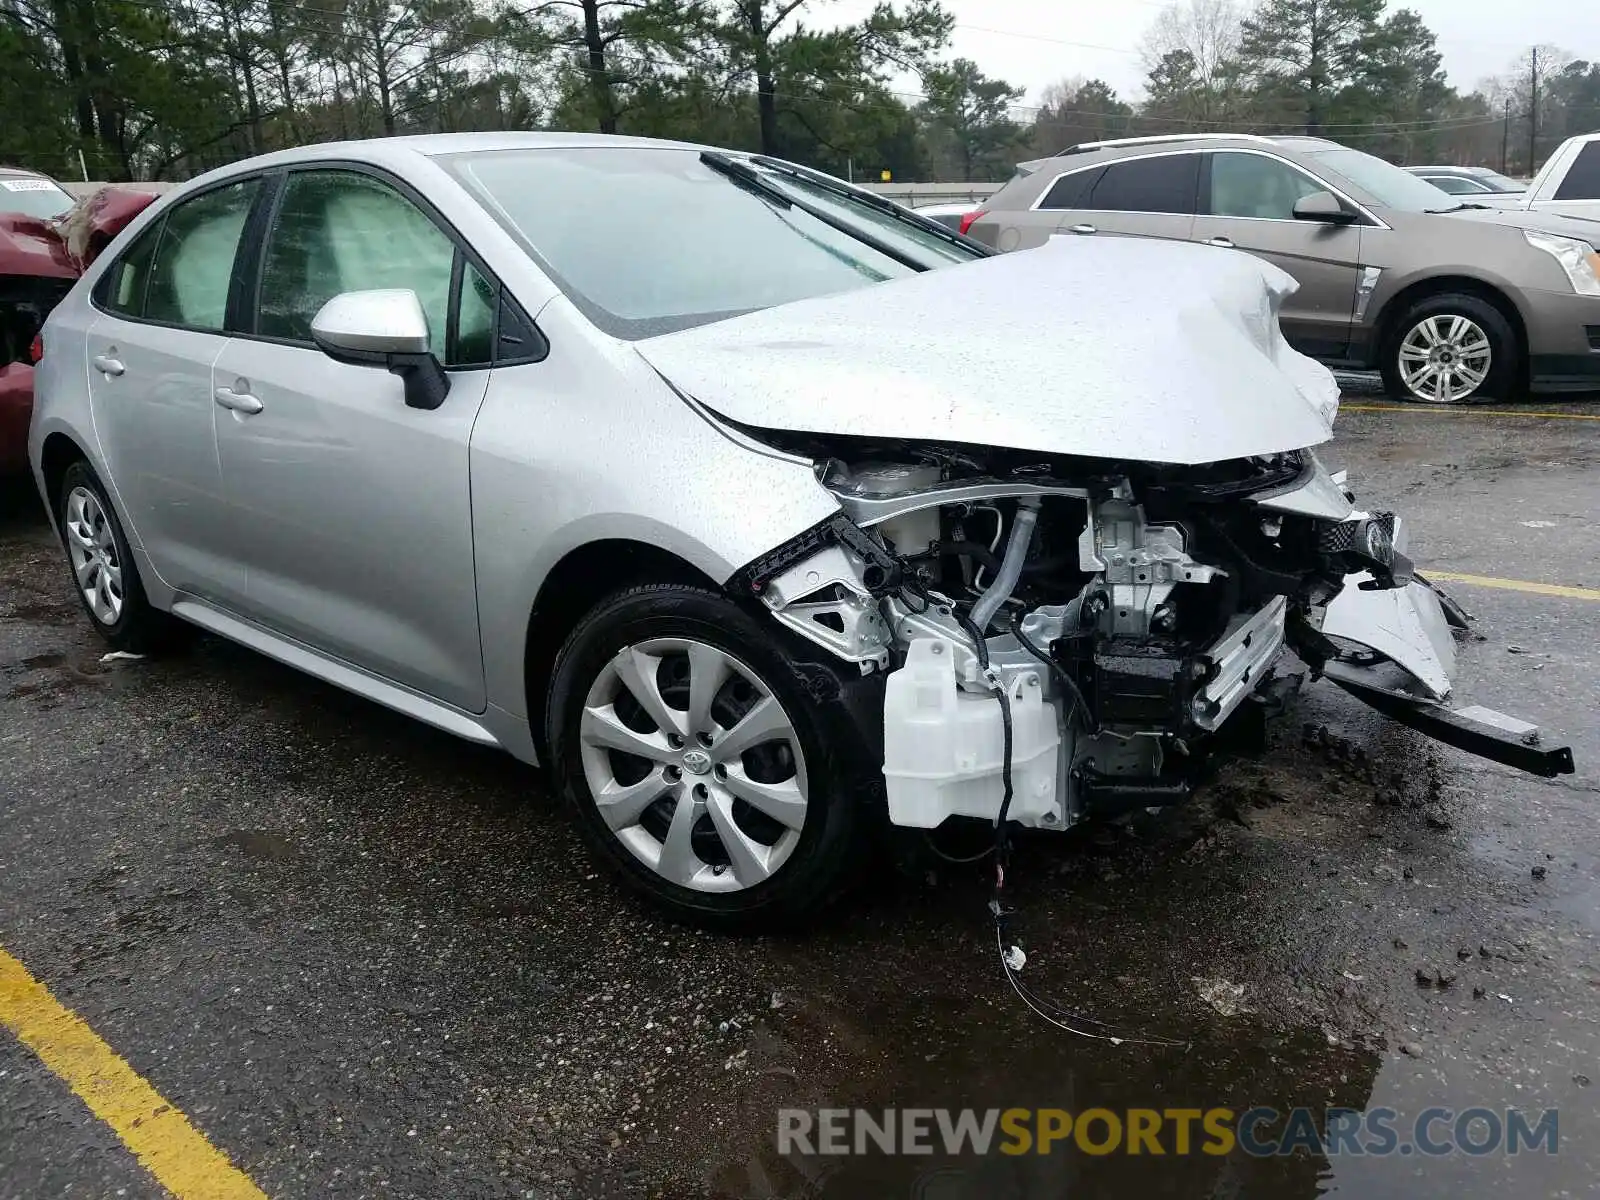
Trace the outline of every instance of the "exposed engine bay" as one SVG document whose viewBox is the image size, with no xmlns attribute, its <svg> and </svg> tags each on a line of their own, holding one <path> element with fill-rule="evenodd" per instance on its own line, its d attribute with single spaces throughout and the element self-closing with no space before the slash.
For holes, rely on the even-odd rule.
<svg viewBox="0 0 1600 1200">
<path fill-rule="evenodd" d="M 760 432 L 763 440 L 814 458 L 819 479 L 838 499 L 842 513 L 746 568 L 744 584 L 787 627 L 869 672 L 885 672 L 883 773 L 892 822 L 930 829 L 955 816 L 1062 830 L 1085 817 L 1177 803 L 1203 781 L 1220 751 L 1259 741 L 1261 721 L 1299 678 L 1274 672 L 1286 649 L 1375 707 L 1450 743 L 1542 775 L 1572 771 L 1570 751 L 1543 749 L 1533 727 L 1489 710 L 1446 708 L 1455 656 L 1449 624 L 1461 614 L 1416 575 L 1405 553 L 1405 531 L 1393 514 L 1357 512 L 1351 496 L 1308 450 L 1190 467 L 1053 458 L 985 448 L 883 445 Z"/>
</svg>

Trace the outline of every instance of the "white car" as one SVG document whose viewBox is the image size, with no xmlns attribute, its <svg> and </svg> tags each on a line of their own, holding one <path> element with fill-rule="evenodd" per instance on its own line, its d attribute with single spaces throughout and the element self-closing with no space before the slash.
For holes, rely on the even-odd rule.
<svg viewBox="0 0 1600 1200">
<path fill-rule="evenodd" d="M 1395 517 L 1359 511 L 1310 449 L 1330 436 L 1338 392 L 1327 370 L 1288 349 L 1277 324 L 1289 277 L 1259 260 L 1197 246 L 1111 239 L 999 256 L 872 194 L 781 161 L 676 143 L 582 135 L 496 133 L 316 145 L 232 164 L 167 193 L 120 235 L 48 318 L 29 453 L 87 617 L 113 646 L 153 650 L 196 625 L 465 738 L 547 766 L 595 853 L 628 885 L 676 915 L 721 926 L 801 921 L 844 888 L 882 823 L 929 829 L 954 818 L 1061 830 L 1089 816 L 1180 801 L 1277 692 L 1273 667 L 1289 647 L 1368 702 L 1446 739 L 1533 772 L 1571 771 L 1571 752 L 1532 744 L 1528 725 L 1447 705 L 1454 651 L 1439 598 L 1413 575 Z"/>
</svg>

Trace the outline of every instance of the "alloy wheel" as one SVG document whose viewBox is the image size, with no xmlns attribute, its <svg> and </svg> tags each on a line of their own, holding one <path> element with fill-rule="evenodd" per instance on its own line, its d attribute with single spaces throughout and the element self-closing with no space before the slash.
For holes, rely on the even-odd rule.
<svg viewBox="0 0 1600 1200">
<path fill-rule="evenodd" d="M 122 565 L 112 527 L 99 499 L 91 489 L 81 485 L 73 488 L 67 498 L 65 522 L 67 547 L 75 578 L 82 594 L 96 620 L 107 626 L 115 625 L 123 612 L 124 598 Z"/>
<path fill-rule="evenodd" d="M 1481 387 L 1490 374 L 1493 361 L 1492 347 L 1488 335 L 1476 322 L 1462 315 L 1445 313 L 1424 318 L 1411 329 L 1400 344 L 1398 364 L 1402 380 L 1412 395 L 1430 403 L 1455 403 L 1466 399 Z"/>
<path fill-rule="evenodd" d="M 606 826 L 635 857 L 667 881 L 698 892 L 733 892 L 756 886 L 779 870 L 798 844 L 807 814 L 806 767 L 794 724 L 771 690 L 749 666 L 727 652 L 700 640 L 672 636 L 626 645 L 605 664 L 587 692 L 579 732 L 582 766 L 591 796 Z"/>
</svg>

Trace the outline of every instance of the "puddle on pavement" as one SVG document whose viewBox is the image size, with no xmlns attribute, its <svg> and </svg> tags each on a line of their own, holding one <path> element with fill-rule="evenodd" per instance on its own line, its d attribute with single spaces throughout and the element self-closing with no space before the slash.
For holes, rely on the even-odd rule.
<svg viewBox="0 0 1600 1200">
<path fill-rule="evenodd" d="M 1121 1115 L 1132 1109 L 1197 1109 L 1308 1106 L 1320 1118 L 1327 1106 L 1363 1108 L 1370 1098 L 1380 1062 L 1376 1052 L 1330 1047 L 1320 1034 L 1280 1034 L 1248 1021 L 1200 1031 L 1200 1040 L 1185 1048 L 1103 1047 L 1080 1042 L 1016 1011 L 979 1006 L 962 1022 L 959 1042 L 931 1042 L 890 1037 L 874 1051 L 870 1079 L 840 1086 L 825 1102 L 828 1107 L 963 1109 L 1060 1108 L 1076 1113 L 1099 1107 Z M 764 1144 L 748 1161 L 726 1165 L 712 1180 L 718 1194 L 733 1197 L 814 1197 L 820 1200 L 981 1200 L 985 1198 L 1269 1195 L 1283 1198 L 1318 1195 L 1328 1175 L 1327 1160 L 1306 1155 L 1259 1158 L 1242 1153 L 1177 1155 L 1170 1127 L 1162 1134 L 1166 1155 L 1088 1154 L 1065 1142 L 1047 1155 L 886 1156 L 778 1156 L 776 1111 Z M 1193 1146 L 1205 1141 L 1197 1122 Z"/>
</svg>

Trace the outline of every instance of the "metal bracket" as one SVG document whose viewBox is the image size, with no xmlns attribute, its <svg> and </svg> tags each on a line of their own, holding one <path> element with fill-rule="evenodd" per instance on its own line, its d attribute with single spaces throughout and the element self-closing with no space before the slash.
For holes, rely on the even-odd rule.
<svg viewBox="0 0 1600 1200">
<path fill-rule="evenodd" d="M 1457 710 L 1376 684 L 1361 667 L 1330 661 L 1324 668 L 1327 677 L 1376 710 L 1439 741 L 1478 756 L 1545 778 L 1574 773 L 1575 767 L 1571 747 L 1541 748 L 1537 727 L 1479 706 Z"/>
</svg>

